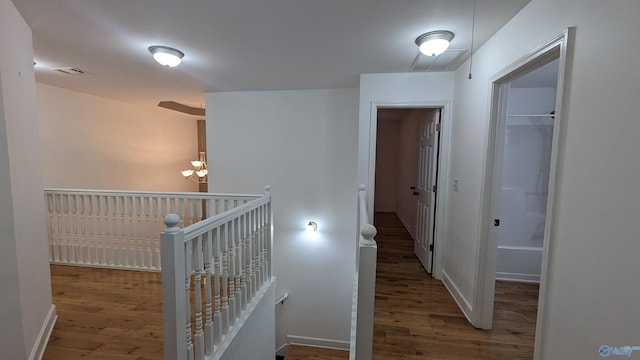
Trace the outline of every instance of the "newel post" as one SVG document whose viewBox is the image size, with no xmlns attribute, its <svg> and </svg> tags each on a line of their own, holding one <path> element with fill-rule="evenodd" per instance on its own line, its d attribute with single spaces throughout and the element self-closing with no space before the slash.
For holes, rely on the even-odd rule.
<svg viewBox="0 0 640 360">
<path fill-rule="evenodd" d="M 161 235 L 161 262 L 162 284 L 163 312 L 164 354 L 164 360 L 184 359 L 187 353 L 187 343 L 185 335 L 186 322 L 185 305 L 186 300 L 185 285 L 185 256 L 184 233 L 178 226 L 180 219 L 177 214 L 169 214 L 164 217 L 165 229 Z"/>
<path fill-rule="evenodd" d="M 358 272 L 357 324 L 356 333 L 358 335 L 356 343 L 356 360 L 368 359 L 372 359 L 373 337 L 375 288 L 376 275 L 377 245 L 374 238 L 377 233 L 376 228 L 370 224 L 365 224 L 361 229 L 361 236 L 358 249 L 359 253 Z"/>
</svg>

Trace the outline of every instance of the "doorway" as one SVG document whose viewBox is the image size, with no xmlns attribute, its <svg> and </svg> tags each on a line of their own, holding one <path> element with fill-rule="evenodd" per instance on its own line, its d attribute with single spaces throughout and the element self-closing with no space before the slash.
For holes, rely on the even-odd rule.
<svg viewBox="0 0 640 360">
<path fill-rule="evenodd" d="M 549 253 L 549 245 L 553 240 L 553 217 L 556 176 L 560 161 L 559 149 L 563 119 L 562 113 L 564 80 L 569 36 L 573 29 L 568 29 L 555 39 L 544 45 L 508 68 L 494 78 L 493 85 L 485 181 L 484 186 L 482 224 L 482 237 L 480 243 L 480 261 L 477 280 L 474 325 L 483 329 L 492 329 L 496 277 L 512 281 L 539 281 L 540 287 L 537 304 L 536 336 L 534 358 L 540 353 L 540 338 L 541 324 L 545 317 L 544 305 L 546 284 L 546 266 Z M 513 217 L 511 213 L 520 213 L 521 217 Z M 549 88 L 548 84 L 555 84 L 554 88 Z M 506 259 L 498 259 L 506 253 Z"/>
<path fill-rule="evenodd" d="M 441 114 L 442 108 L 377 108 L 376 160 L 374 206 L 375 213 L 395 213 L 414 240 L 414 252 L 427 273 L 434 274 L 435 227 L 437 216 L 436 208 Z"/>
</svg>

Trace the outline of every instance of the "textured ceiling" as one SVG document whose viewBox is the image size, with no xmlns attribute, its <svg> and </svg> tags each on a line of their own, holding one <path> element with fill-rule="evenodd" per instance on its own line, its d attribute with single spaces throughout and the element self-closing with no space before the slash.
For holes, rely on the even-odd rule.
<svg viewBox="0 0 640 360">
<path fill-rule="evenodd" d="M 184 0 L 180 1 L 162 0 L 12 0 L 33 31 L 37 81 L 49 84 L 130 103 L 156 103 L 162 100 L 173 100 L 195 105 L 203 104 L 205 92 L 334 88 L 358 87 L 359 73 L 408 72 L 418 52 L 413 40 L 422 33 L 444 28 L 455 33 L 451 48 L 469 50 L 473 2 L 469 0 L 268 0 Z M 477 0 L 475 48 L 480 46 L 530 0 Z M 150 45 L 166 45 L 182 50 L 186 55 L 178 68 L 164 68 L 153 61 L 147 49 Z M 65 66 L 86 70 L 86 75 L 68 75 L 50 69 Z M 469 55 L 467 50 L 451 68 L 456 68 Z"/>
</svg>

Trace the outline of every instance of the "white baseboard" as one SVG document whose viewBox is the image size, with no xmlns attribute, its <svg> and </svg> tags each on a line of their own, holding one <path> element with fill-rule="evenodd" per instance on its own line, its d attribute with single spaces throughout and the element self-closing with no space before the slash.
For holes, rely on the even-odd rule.
<svg viewBox="0 0 640 360">
<path fill-rule="evenodd" d="M 540 275 L 532 274 L 509 273 L 507 272 L 496 272 L 496 280 L 513 282 L 532 283 L 540 283 Z"/>
<path fill-rule="evenodd" d="M 455 284 L 444 269 L 442 269 L 442 279 L 443 283 L 448 291 L 451 295 L 469 322 L 472 323 L 472 308 L 471 304 L 464 296 L 460 290 Z"/>
<path fill-rule="evenodd" d="M 406 229 L 409 233 L 412 239 L 415 240 L 416 238 L 414 229 L 411 228 L 405 218 L 398 213 L 395 213 L 403 224 Z"/>
<path fill-rule="evenodd" d="M 287 353 L 289 345 L 290 344 L 285 343 L 285 344 L 279 347 L 276 351 L 276 356 L 280 356 L 285 357 Z"/>
<path fill-rule="evenodd" d="M 397 212 L 393 209 L 385 208 L 375 208 L 374 211 L 375 212 L 392 213 L 393 213 Z"/>
<path fill-rule="evenodd" d="M 345 341 L 339 340 L 308 337 L 291 335 L 287 335 L 287 343 L 291 345 L 300 345 L 305 346 L 327 348 L 340 350 L 349 351 L 350 341 Z"/>
<path fill-rule="evenodd" d="M 52 304 L 46 317 L 41 328 L 31 352 L 28 359 L 31 360 L 41 360 L 43 356 L 48 342 L 55 324 L 57 320 L 57 317 L 55 305 Z"/>
</svg>

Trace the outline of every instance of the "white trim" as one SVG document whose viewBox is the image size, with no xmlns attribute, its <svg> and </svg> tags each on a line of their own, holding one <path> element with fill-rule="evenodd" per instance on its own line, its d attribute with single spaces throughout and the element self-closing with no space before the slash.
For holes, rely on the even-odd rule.
<svg viewBox="0 0 640 360">
<path fill-rule="evenodd" d="M 285 343 L 276 350 L 276 356 L 279 356 L 286 357 L 288 350 L 289 344 L 287 343 Z"/>
<path fill-rule="evenodd" d="M 44 354 L 48 342 L 58 317 L 56 311 L 55 305 L 52 304 L 43 323 L 30 354 L 28 358 L 30 360 L 41 360 Z"/>
<path fill-rule="evenodd" d="M 450 100 L 440 100 L 436 101 L 401 102 L 387 101 L 370 101 L 369 134 L 368 169 L 366 188 L 368 200 L 369 217 L 373 217 L 375 186 L 376 154 L 377 128 L 377 108 L 423 108 L 442 109 L 440 123 L 440 141 L 437 185 L 439 190 L 436 199 L 436 215 L 434 245 L 434 258 L 432 276 L 436 279 L 442 279 L 443 250 L 446 239 L 446 219 L 447 197 L 441 194 L 449 194 L 449 164 L 452 121 L 452 105 Z"/>
<path fill-rule="evenodd" d="M 465 316 L 467 320 L 471 323 L 471 317 L 473 310 L 470 302 L 465 298 L 463 294 L 457 286 L 451 279 L 445 270 L 443 268 L 442 273 L 442 281 L 445 287 L 453 298 Z"/>
<path fill-rule="evenodd" d="M 551 255 L 549 245 L 556 235 L 554 217 L 558 201 L 555 194 L 559 181 L 559 171 L 562 167 L 563 150 L 566 124 L 566 117 L 563 110 L 567 95 L 565 78 L 567 73 L 568 57 L 572 56 L 568 48 L 573 42 L 575 28 L 568 28 L 558 36 L 519 59 L 492 77 L 490 81 L 490 122 L 486 129 L 485 137 L 487 145 L 484 160 L 482 185 L 483 193 L 481 200 L 482 220 L 479 227 L 480 239 L 478 250 L 478 263 L 474 285 L 474 310 L 472 325 L 485 329 L 490 328 L 492 322 L 494 289 L 496 275 L 495 271 L 497 247 L 497 239 L 490 234 L 492 226 L 491 221 L 493 214 L 492 197 L 495 156 L 496 131 L 500 114 L 497 95 L 501 86 L 513 79 L 535 68 L 553 58 L 559 58 L 558 79 L 555 106 L 555 119 L 549 179 L 549 186 L 542 260 L 534 352 L 534 359 L 541 359 L 543 348 L 542 330 L 548 316 L 545 306 L 548 292 L 548 260 Z"/>
<path fill-rule="evenodd" d="M 374 211 L 375 212 L 393 213 L 396 213 L 396 211 L 395 209 L 385 208 L 375 208 Z"/>
<path fill-rule="evenodd" d="M 49 261 L 50 265 L 63 266 L 71 266 L 87 268 L 86 267 L 92 268 L 103 269 L 118 270 L 131 271 L 154 272 L 161 272 L 161 268 L 141 267 L 130 266 L 118 265 L 100 264 L 78 263 L 71 263 L 59 261 Z"/>
<path fill-rule="evenodd" d="M 496 272 L 496 276 L 495 279 L 501 281 L 513 282 L 532 283 L 540 283 L 540 275 L 530 274 L 517 273 L 501 272 Z"/>
<path fill-rule="evenodd" d="M 543 247 L 534 246 L 530 246 L 510 245 L 498 245 L 498 249 L 511 250 L 535 251 L 539 251 L 541 252 L 543 251 Z"/>
<path fill-rule="evenodd" d="M 290 345 L 299 345 L 304 346 L 324 348 L 340 350 L 349 351 L 350 342 L 341 340 L 329 339 L 310 337 L 291 335 L 287 335 L 287 343 Z"/>
<path fill-rule="evenodd" d="M 416 238 L 414 229 L 411 228 L 408 223 L 404 217 L 397 213 L 396 214 L 397 216 L 403 224 L 409 233 L 412 239 L 415 240 Z"/>
</svg>

